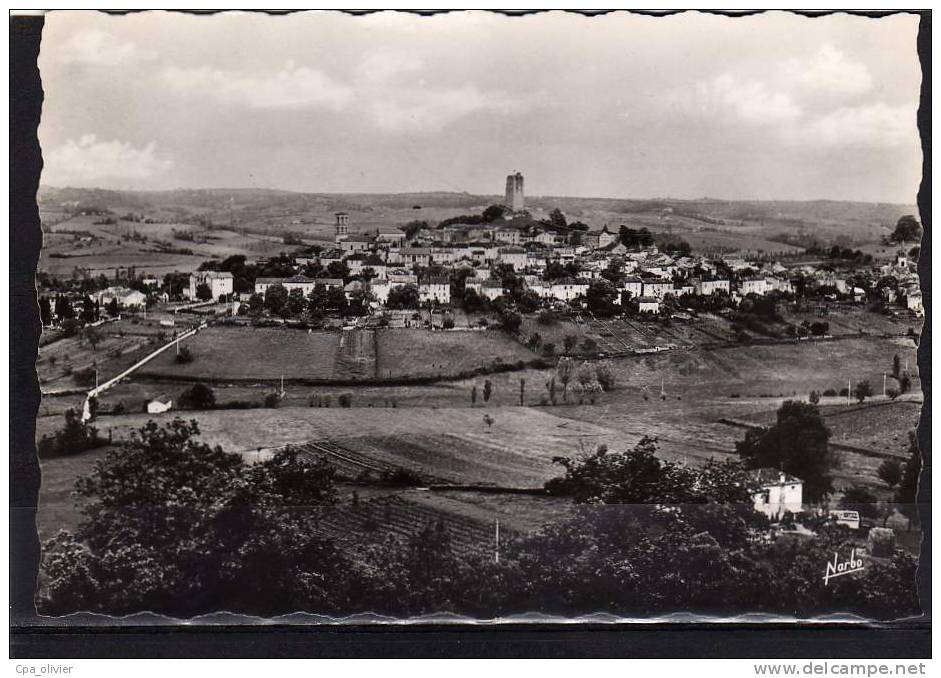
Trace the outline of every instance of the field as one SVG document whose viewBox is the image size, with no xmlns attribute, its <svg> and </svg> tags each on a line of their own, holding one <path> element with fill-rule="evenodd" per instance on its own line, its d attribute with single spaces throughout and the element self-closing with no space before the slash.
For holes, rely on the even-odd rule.
<svg viewBox="0 0 941 678">
<path fill-rule="evenodd" d="M 177 328 L 161 327 L 156 316 L 145 320 L 132 317 L 113 322 L 107 322 L 93 329 L 99 341 L 94 345 L 81 333 L 71 337 L 65 337 L 41 346 L 36 364 L 43 393 L 80 388 L 88 389 L 94 386 L 93 377 L 89 383 L 79 384 L 72 375 L 77 372 L 94 368 L 99 369 L 99 381 L 103 382 L 134 364 L 139 359 L 172 338 L 175 329 L 184 331 L 187 327 L 181 322 Z"/>
<path fill-rule="evenodd" d="M 134 267 L 138 273 L 161 276 L 174 271 L 191 272 L 207 259 L 243 254 L 253 257 L 272 256 L 289 249 L 280 237 L 218 228 L 210 229 L 182 223 L 138 223 L 119 220 L 114 224 L 100 224 L 101 216 L 79 215 L 54 223 L 44 223 L 44 245 L 40 256 L 39 269 L 55 276 L 70 276 L 77 266 L 92 275 L 104 274 L 111 277 L 117 269 Z"/>
<path fill-rule="evenodd" d="M 210 378 L 221 380 L 255 379 L 268 380 L 278 379 L 283 375 L 289 378 L 330 379 L 337 377 L 337 357 L 341 335 L 331 332 L 311 332 L 274 328 L 219 327 L 208 327 L 183 343 L 191 350 L 194 359 L 191 363 L 177 364 L 174 352 L 163 354 L 140 370 L 138 376 L 171 376 L 195 380 Z"/>
<path fill-rule="evenodd" d="M 538 356 L 503 333 L 495 330 L 477 331 L 447 331 L 434 333 L 419 329 L 378 330 L 376 345 L 378 375 L 384 378 L 398 378 L 410 376 L 444 376 L 465 372 L 476 368 L 489 366 L 501 362 L 507 364 L 532 360 Z"/>
<path fill-rule="evenodd" d="M 535 355 L 516 341 L 497 331 L 437 332 L 421 329 L 352 330 L 339 332 L 293 330 L 285 328 L 218 327 L 206 328 L 185 342 L 195 359 L 189 364 L 178 364 L 173 353 L 159 356 L 139 371 L 137 379 L 171 376 L 178 379 L 247 380 L 305 379 L 314 380 L 364 380 L 446 376 L 493 364 L 497 361 L 510 363 L 535 359 Z"/>
<path fill-rule="evenodd" d="M 453 408 L 417 407 L 408 409 L 376 408 L 282 408 L 276 409 L 211 411 L 198 414 L 202 439 L 232 452 L 251 452 L 310 441 L 329 441 L 377 462 L 401 466 L 448 482 L 486 484 L 517 487 L 537 487 L 560 472 L 552 461 L 554 456 L 575 454 L 580 447 L 604 443 L 617 447 L 625 443 L 625 435 L 601 425 L 573 421 L 536 408 Z M 173 412 L 154 416 L 139 414 L 109 417 L 99 424 L 111 428 L 116 439 L 143 425 L 148 419 L 167 421 L 181 414 Z M 495 420 L 491 430 L 483 420 L 484 414 L 489 412 Z"/>
</svg>

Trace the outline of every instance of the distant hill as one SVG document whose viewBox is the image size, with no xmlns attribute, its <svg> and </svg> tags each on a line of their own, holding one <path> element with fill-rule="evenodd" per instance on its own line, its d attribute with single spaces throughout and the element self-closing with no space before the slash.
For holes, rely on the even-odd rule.
<svg viewBox="0 0 941 678">
<path fill-rule="evenodd" d="M 276 233 L 306 225 L 312 235 L 326 235 L 336 210 L 349 212 L 355 230 L 365 230 L 381 224 L 402 224 L 417 218 L 433 224 L 454 215 L 478 213 L 491 204 L 502 202 L 502 196 L 449 192 L 427 192 L 396 194 L 319 194 L 267 189 L 181 189 L 165 191 L 131 191 L 40 186 L 38 200 L 44 220 L 58 221 L 83 210 L 109 210 L 117 214 L 141 213 L 158 220 L 185 223 L 200 221 Z M 685 238 L 704 247 L 733 247 L 745 235 L 756 248 L 774 251 L 774 242 L 805 246 L 813 242 L 863 245 L 874 242 L 891 231 L 900 215 L 918 213 L 914 205 L 833 201 L 731 201 L 708 199 L 686 200 L 663 198 L 640 200 L 634 199 L 527 196 L 527 208 L 538 218 L 559 207 L 569 220 L 580 220 L 595 228 L 620 225 L 645 226 L 653 230 Z"/>
</svg>

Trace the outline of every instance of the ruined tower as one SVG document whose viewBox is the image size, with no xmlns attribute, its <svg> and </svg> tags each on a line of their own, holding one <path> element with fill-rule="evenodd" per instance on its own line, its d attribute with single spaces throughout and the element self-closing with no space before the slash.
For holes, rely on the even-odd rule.
<svg viewBox="0 0 941 678">
<path fill-rule="evenodd" d="M 523 176 L 519 171 L 514 174 L 508 175 L 506 181 L 506 185 L 505 204 L 507 208 L 514 212 L 525 210 L 523 185 L 524 181 Z"/>
</svg>

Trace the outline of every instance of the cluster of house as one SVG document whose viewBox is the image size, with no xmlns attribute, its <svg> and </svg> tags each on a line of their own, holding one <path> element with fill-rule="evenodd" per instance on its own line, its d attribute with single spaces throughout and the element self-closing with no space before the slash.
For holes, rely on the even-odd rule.
<svg viewBox="0 0 941 678">
<path fill-rule="evenodd" d="M 626 248 L 608 227 L 586 232 L 581 245 L 573 245 L 555 231 L 538 227 L 514 228 L 511 222 L 500 221 L 484 224 L 452 224 L 439 229 L 421 230 L 411 238 L 397 228 L 381 228 L 371 234 L 350 234 L 349 214 L 337 212 L 334 245 L 315 255 L 295 257 L 296 270 L 316 262 L 324 269 L 341 261 L 357 279 L 350 282 L 331 277 L 314 278 L 299 274 L 283 278 L 258 278 L 253 291 L 263 295 L 272 285 L 281 285 L 289 292 L 298 288 L 306 298 L 318 285 L 328 289 L 342 288 L 348 296 L 367 287 L 375 307 L 385 306 L 394 288 L 409 285 L 417 286 L 421 303 L 451 304 L 451 285 L 448 275 L 418 275 L 413 271 L 470 269 L 464 287 L 491 301 L 505 294 L 504 284 L 493 275 L 496 265 L 512 269 L 523 282 L 525 288 L 548 303 L 573 301 L 586 295 L 591 284 L 606 272 L 616 271 L 618 276 L 616 304 L 630 297 L 641 313 L 659 314 L 664 297 L 726 295 L 734 305 L 750 295 L 763 296 L 773 292 L 793 293 L 792 271 L 777 262 L 759 262 L 728 256 L 714 260 L 694 255 L 674 256 L 653 246 L 637 251 Z M 203 271 L 192 274 L 187 295 L 196 299 L 198 286 L 207 285 L 213 298 L 232 293 L 233 279 L 231 273 Z M 832 286 L 838 293 L 865 299 L 865 291 L 848 284 L 845 279 L 813 266 L 800 271 L 821 286 Z M 913 270 L 910 277 L 901 277 L 900 289 L 882 288 L 895 295 L 886 302 L 905 301 L 909 309 L 921 313 L 921 297 Z M 563 267 L 574 263 L 577 273 L 569 277 L 546 279 L 545 273 L 550 264 Z M 892 276 L 908 271 L 911 264 L 901 256 L 889 266 Z"/>
</svg>

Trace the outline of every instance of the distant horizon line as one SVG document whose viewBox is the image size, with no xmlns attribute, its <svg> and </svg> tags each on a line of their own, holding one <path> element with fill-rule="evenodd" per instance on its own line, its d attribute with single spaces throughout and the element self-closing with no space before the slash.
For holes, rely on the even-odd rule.
<svg viewBox="0 0 941 678">
<path fill-rule="evenodd" d="M 38 189 L 99 191 L 154 194 L 186 191 L 201 192 L 244 192 L 251 191 L 294 194 L 298 195 L 345 196 L 367 195 L 380 196 L 447 195 L 488 198 L 492 197 L 501 198 L 503 193 L 474 193 L 467 191 L 443 190 L 409 191 L 392 192 L 388 191 L 316 191 L 263 187 L 208 187 L 190 188 L 182 187 L 159 189 L 91 187 L 83 186 L 63 186 L 39 183 Z M 799 203 L 848 203 L 874 205 L 911 206 L 917 208 L 917 200 L 910 202 L 880 201 L 834 198 L 724 198 L 706 196 L 690 198 L 656 196 L 652 197 L 628 197 L 561 195 L 527 195 L 526 200 L 570 199 L 577 200 L 593 200 L 687 202 L 766 203 L 782 202 Z"/>
</svg>

